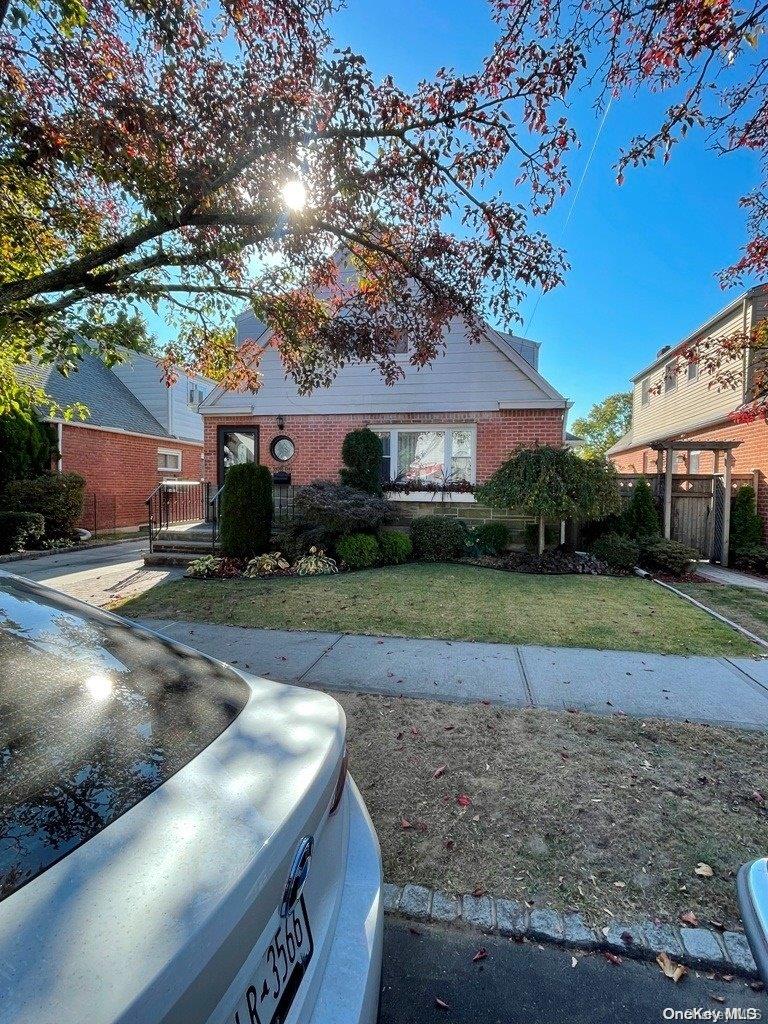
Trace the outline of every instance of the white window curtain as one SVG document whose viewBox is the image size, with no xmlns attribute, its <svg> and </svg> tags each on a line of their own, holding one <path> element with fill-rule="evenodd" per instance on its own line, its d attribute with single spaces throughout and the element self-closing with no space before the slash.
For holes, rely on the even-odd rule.
<svg viewBox="0 0 768 1024">
<path fill-rule="evenodd" d="M 474 430 L 470 428 L 434 428 L 407 426 L 378 431 L 383 445 L 382 480 L 409 483 L 421 482 L 432 484 L 459 482 L 471 483 L 474 479 L 474 460 L 475 438 Z"/>
</svg>

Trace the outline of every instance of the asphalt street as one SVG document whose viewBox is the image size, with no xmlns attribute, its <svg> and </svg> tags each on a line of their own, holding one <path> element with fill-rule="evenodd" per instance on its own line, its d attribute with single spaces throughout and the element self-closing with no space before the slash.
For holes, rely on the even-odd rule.
<svg viewBox="0 0 768 1024">
<path fill-rule="evenodd" d="M 698 1019 L 668 1016 L 671 1011 L 701 1010 L 723 1015 L 697 1018 L 714 1022 L 726 1021 L 726 1010 L 744 1010 L 744 1016 L 729 1019 L 768 1020 L 768 998 L 764 992 L 755 993 L 744 980 L 723 981 L 693 972 L 676 984 L 666 978 L 657 965 L 624 959 L 620 965 L 610 964 L 601 954 L 574 954 L 568 950 L 456 930 L 409 924 L 399 919 L 386 918 L 381 1024 L 598 1024 L 644 1024 L 671 1019 Z M 472 963 L 480 947 L 487 951 L 487 958 Z"/>
</svg>

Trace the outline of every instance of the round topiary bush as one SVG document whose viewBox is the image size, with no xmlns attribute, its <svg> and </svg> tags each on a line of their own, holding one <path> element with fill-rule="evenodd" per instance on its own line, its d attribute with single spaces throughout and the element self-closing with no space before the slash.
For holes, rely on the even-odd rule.
<svg viewBox="0 0 768 1024">
<path fill-rule="evenodd" d="M 499 554 L 506 549 L 510 541 L 510 532 L 508 526 L 502 522 L 495 522 L 491 521 L 482 524 L 477 528 L 476 537 L 478 544 L 482 547 L 487 549 L 493 554 Z"/>
<path fill-rule="evenodd" d="M 346 485 L 373 494 L 380 495 L 382 491 L 381 473 L 383 450 L 381 439 L 369 427 L 347 432 L 342 445 L 342 458 L 344 465 L 340 471 L 341 482 Z"/>
<path fill-rule="evenodd" d="M 339 559 L 346 564 L 348 568 L 355 570 L 370 568 L 378 563 L 381 559 L 381 554 L 379 544 L 375 536 L 365 533 L 355 533 L 342 538 L 336 545 L 336 553 Z"/>
<path fill-rule="evenodd" d="M 265 467 L 248 462 L 230 467 L 227 471 L 224 487 L 221 495 L 219 512 L 220 520 L 219 534 L 222 552 L 229 558 L 248 559 L 269 550 L 273 511 L 273 494 L 271 472 Z"/>
<path fill-rule="evenodd" d="M 612 569 L 624 572 L 631 572 L 639 562 L 640 548 L 637 542 L 629 538 L 614 534 L 605 534 L 592 544 L 591 552 L 595 557 L 604 562 Z"/>
<path fill-rule="evenodd" d="M 409 560 L 413 551 L 413 544 L 407 533 L 395 530 L 382 532 L 379 537 L 379 546 L 381 554 L 381 559 L 384 564 L 401 564 Z"/>
<path fill-rule="evenodd" d="M 425 516 L 414 519 L 411 528 L 411 538 L 414 552 L 417 558 L 427 561 L 443 561 L 455 559 L 464 553 L 467 530 L 460 520 L 444 516 Z"/>
</svg>

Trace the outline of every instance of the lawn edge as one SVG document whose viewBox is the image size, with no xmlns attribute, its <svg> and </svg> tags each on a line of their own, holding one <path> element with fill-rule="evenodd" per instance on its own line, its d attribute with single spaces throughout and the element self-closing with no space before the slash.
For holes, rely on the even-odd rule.
<svg viewBox="0 0 768 1024">
<path fill-rule="evenodd" d="M 525 903 L 481 894 L 451 894 L 416 884 L 398 885 L 384 882 L 383 899 L 385 912 L 411 921 L 467 927 L 484 934 L 494 934 L 519 940 L 530 940 L 583 951 L 614 954 L 632 959 L 651 961 L 664 952 L 675 961 L 697 970 L 709 970 L 753 980 L 760 978 L 744 932 L 718 930 L 707 927 L 679 927 L 651 919 L 627 924 L 614 921 L 605 931 L 588 926 L 579 913 L 528 907 Z"/>
<path fill-rule="evenodd" d="M 744 627 L 711 608 L 692 596 L 661 580 L 651 576 L 652 582 L 676 595 L 744 636 L 768 653 L 768 642 Z"/>
</svg>

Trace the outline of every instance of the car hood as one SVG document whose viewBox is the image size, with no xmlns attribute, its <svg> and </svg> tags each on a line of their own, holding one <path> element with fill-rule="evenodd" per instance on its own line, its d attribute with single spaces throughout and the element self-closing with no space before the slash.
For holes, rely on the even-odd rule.
<svg viewBox="0 0 768 1024">
<path fill-rule="evenodd" d="M 286 842 L 306 826 L 317 827 L 333 791 L 344 742 L 344 713 L 338 704 L 326 695 L 247 676 L 252 697 L 235 721 L 209 746 L 181 770 L 93 838 L 0 903 L 0 1024 L 59 1024 L 156 1021 L 181 1000 L 202 959 L 224 948 L 246 906 L 262 891 L 268 905 L 277 907 L 286 875 Z"/>
</svg>

